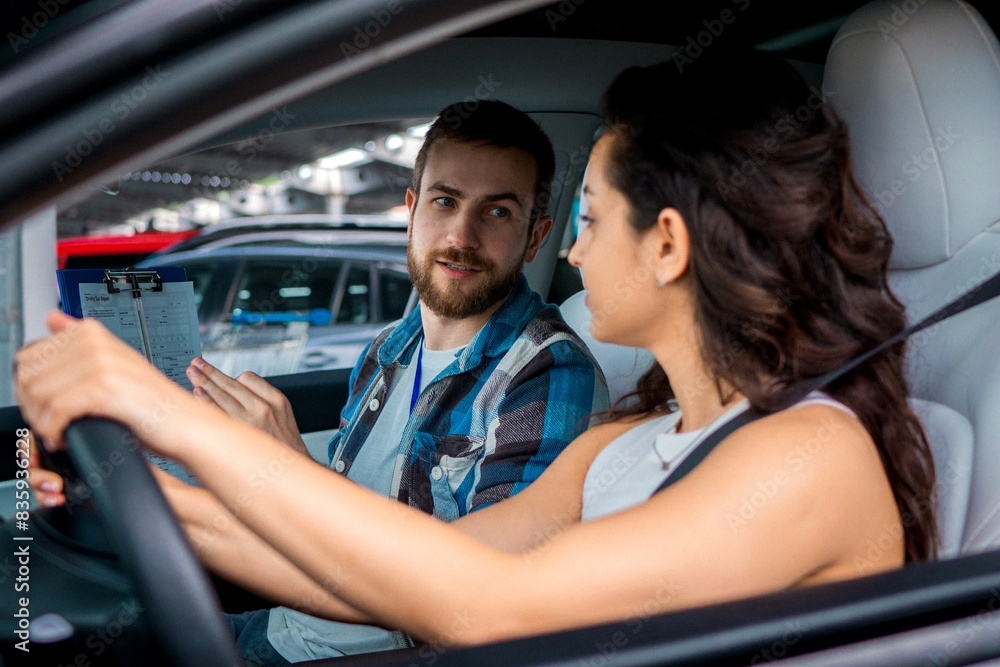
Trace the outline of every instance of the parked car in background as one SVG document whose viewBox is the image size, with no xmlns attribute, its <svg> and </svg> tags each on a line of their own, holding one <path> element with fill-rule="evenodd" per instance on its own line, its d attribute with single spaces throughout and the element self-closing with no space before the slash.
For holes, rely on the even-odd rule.
<svg viewBox="0 0 1000 667">
<path fill-rule="evenodd" d="M 427 117 L 454 100 L 503 99 L 533 114 L 557 147 L 557 179 L 550 207 L 555 230 L 525 271 L 534 289 L 565 306 L 579 279 L 558 262 L 592 142 L 601 128 L 598 95 L 623 68 L 671 59 L 679 67 L 737 44 L 774 52 L 796 64 L 840 112 L 851 111 L 852 151 L 863 187 L 897 225 L 893 237 L 909 261 L 889 277 L 914 321 L 996 272 L 1000 258 L 1000 150 L 996 128 L 1000 97 L 1000 4 L 984 0 L 840 0 L 794 4 L 776 0 L 654 3 L 616 0 L 214 0 L 59 3 L 58 21 L 39 11 L 46 3 L 16 0 L 10 57 L 0 50 L 0 229 L 16 229 L 23 219 L 105 183 L 164 160 L 174 172 L 197 150 L 242 141 L 232 158 L 208 165 L 241 176 L 282 155 L 291 131 L 314 132 L 310 145 L 342 126 Z M 951 418 L 931 436 L 935 442 L 965 441 L 940 467 L 938 493 L 949 501 L 954 550 L 945 558 L 861 578 L 663 614 L 651 611 L 676 582 L 651 582 L 649 604 L 624 621 L 470 648 L 455 648 L 458 632 L 408 650 L 311 662 L 314 667 L 520 666 L 838 665 L 1000 667 L 1000 429 L 998 423 L 1000 299 L 911 338 L 908 363 L 915 398 L 947 407 Z M 59 513 L 48 508 L 0 526 L 7 553 L 0 560 L 0 665 L 235 665 L 232 643 L 213 590 L 165 505 L 121 452 L 136 441 L 114 433 L 89 439 L 119 447 L 93 457 L 86 478 L 95 503 Z M 368 250 L 364 234 L 406 235 L 393 229 L 297 229 L 287 222 L 216 226 L 148 261 L 185 266 L 214 322 L 263 336 L 278 320 L 309 319 L 316 308 L 329 310 L 330 327 L 377 326 L 407 289 L 386 300 L 384 275 L 406 264 Z M 339 427 L 339 410 L 348 394 L 349 371 L 340 369 L 272 378 L 289 398 L 301 431 L 309 438 Z M 0 430 L 7 444 L 0 471 L 12 490 L 2 507 L 14 509 L 15 456 L 29 427 L 13 404 L 0 406 Z M 745 500 L 750 516 L 781 486 L 773 483 Z M 442 586 L 454 585 L 448 562 L 437 571 Z M 323 325 L 310 324 L 303 361 Z M 16 549 L 30 546 L 30 564 L 17 563 Z M 317 282 L 330 261 L 330 286 Z M 30 626 L 30 655 L 19 649 Z M 671 105 L 685 99 L 664 91 Z M 788 531 L 813 529 L 797 521 Z M 41 263 L 37 251 L 23 263 Z"/>
<path fill-rule="evenodd" d="M 248 370 L 267 375 L 353 367 L 364 348 L 386 324 L 402 317 L 417 304 L 407 270 L 405 222 L 382 217 L 364 216 L 343 217 L 290 215 L 239 219 L 205 228 L 197 235 L 144 259 L 137 267 L 181 266 L 193 284 L 204 357 L 232 376 Z"/>
<path fill-rule="evenodd" d="M 196 230 L 179 232 L 151 232 L 125 236 L 114 236 L 98 235 L 60 238 L 57 242 L 58 269 L 105 268 L 124 268 L 135 264 L 151 254 L 196 235 Z"/>
</svg>

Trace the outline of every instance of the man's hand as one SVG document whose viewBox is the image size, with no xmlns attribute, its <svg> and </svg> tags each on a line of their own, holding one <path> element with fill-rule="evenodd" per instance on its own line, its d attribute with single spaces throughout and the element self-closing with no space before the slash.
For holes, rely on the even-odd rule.
<svg viewBox="0 0 1000 667">
<path fill-rule="evenodd" d="M 298 428 L 289 402 L 286 396 L 255 373 L 245 371 L 234 380 L 201 358 L 195 358 L 187 369 L 187 376 L 195 387 L 194 394 L 201 400 L 216 405 L 231 416 L 264 431 L 300 453 L 309 454 Z"/>
</svg>

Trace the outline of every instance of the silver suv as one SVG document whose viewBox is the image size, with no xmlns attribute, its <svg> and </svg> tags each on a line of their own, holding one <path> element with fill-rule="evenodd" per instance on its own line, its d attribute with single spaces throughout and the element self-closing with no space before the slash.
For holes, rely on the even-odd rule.
<svg viewBox="0 0 1000 667">
<path fill-rule="evenodd" d="M 232 376 L 249 369 L 265 376 L 307 371 L 352 367 L 367 344 L 388 323 L 403 317 L 417 304 L 407 270 L 405 221 L 370 216 L 297 216 L 287 215 L 240 219 L 206 228 L 198 235 L 144 259 L 138 266 L 179 266 L 185 268 L 189 280 L 193 281 L 204 357 Z"/>
</svg>

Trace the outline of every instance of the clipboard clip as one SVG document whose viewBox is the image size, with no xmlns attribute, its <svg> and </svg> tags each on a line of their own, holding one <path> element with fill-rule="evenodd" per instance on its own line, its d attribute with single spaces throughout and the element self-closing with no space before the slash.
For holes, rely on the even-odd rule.
<svg viewBox="0 0 1000 667">
<path fill-rule="evenodd" d="M 106 269 L 104 279 L 109 294 L 116 294 L 127 290 L 132 293 L 133 298 L 140 298 L 142 290 L 157 292 L 162 292 L 163 280 L 156 270 L 138 270 L 128 269 L 117 271 Z"/>
</svg>

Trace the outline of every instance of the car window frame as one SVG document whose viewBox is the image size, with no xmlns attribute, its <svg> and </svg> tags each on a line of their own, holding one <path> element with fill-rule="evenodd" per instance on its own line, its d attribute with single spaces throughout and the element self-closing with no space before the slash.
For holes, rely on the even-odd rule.
<svg viewBox="0 0 1000 667">
<path fill-rule="evenodd" d="M 848 631 L 852 626 L 851 607 L 832 603 L 856 595 L 871 598 L 882 595 L 888 603 L 895 596 L 906 594 L 907 601 L 920 600 L 925 614 L 958 614 L 955 608 L 982 608 L 983 599 L 979 594 L 991 585 L 999 585 L 1000 555 L 993 551 L 986 559 L 970 556 L 948 563 L 932 563 L 914 569 L 927 578 L 922 582 L 907 576 L 910 569 L 853 582 L 851 586 L 816 589 L 797 595 L 782 594 L 762 600 L 754 599 L 727 606 L 715 607 L 661 617 L 645 626 L 650 629 L 662 627 L 668 640 L 672 633 L 688 632 L 692 641 L 700 640 L 703 645 L 722 635 L 696 631 L 700 621 L 716 625 L 721 619 L 742 617 L 745 623 L 717 624 L 717 632 L 730 632 L 742 628 L 744 637 L 754 640 L 767 635 L 760 627 L 773 628 L 772 636 L 781 639 L 781 623 L 802 618 L 804 599 L 809 598 L 825 605 L 820 610 L 829 616 L 827 625 L 819 624 L 813 629 L 819 634 L 824 627 L 834 635 Z M 261 112 L 282 95 L 261 90 L 255 103 L 229 117 L 219 111 L 199 130 L 182 141 L 173 141 L 160 134 L 124 153 L 111 151 L 92 166 L 82 171 L 67 188 L 78 192 L 128 165 L 184 151 L 183 146 L 194 148 L 198 136 L 207 139 L 215 132 L 221 119 L 227 124 L 240 117 L 248 119 Z M 47 172 L 50 159 L 59 159 L 61 138 L 47 146 L 30 160 L 34 168 L 25 170 L 23 177 L 5 181 L 10 172 L 0 172 L 0 219 L 12 223 L 52 201 L 55 185 Z M 605 634 L 607 627 L 575 631 L 571 633 L 477 649 L 492 660 L 501 660 L 504 655 L 538 656 L 537 664 L 566 663 L 567 636 L 575 637 L 576 652 L 586 657 L 595 656 L 595 641 L 610 641 L 614 634 Z M 0 164 L 24 169 L 23 159 L 6 160 L 1 157 L 24 156 L 22 143 L 14 142 L 0 149 Z M 649 655 L 644 662 L 640 654 L 656 650 L 647 644 L 635 642 L 621 649 L 620 657 L 628 651 L 636 664 L 654 664 Z M 471 654 L 450 650 L 439 656 L 442 664 L 459 664 Z M 80 106 L 67 123 L 88 117 L 86 103 L 74 99 L 72 103 Z M 950 579 L 930 577 L 931 572 L 954 572 L 964 570 Z M 4 427 L 18 424 L 10 410 L 4 410 Z M 553 647 L 558 655 L 534 650 L 546 643 Z M 948 597 L 947 586 L 966 595 Z M 14 102 L 0 95 L 0 109 Z M 765 626 L 746 624 L 747 619 L 770 623 Z M 900 624 L 898 617 L 890 615 L 883 620 Z M 246 77 L 246 70 L 242 69 L 233 76 Z M 369 3 L 358 10 L 363 12 L 376 3 Z M 287 393 L 292 394 L 295 388 L 289 382 Z M 892 582 L 901 582 L 899 586 L 888 586 Z M 274 384 L 284 388 L 285 384 L 279 381 Z M 657 639 L 656 644 L 662 644 L 666 639 Z M 271 90 L 282 90 L 276 84 Z M 292 378 L 298 382 L 308 378 Z M 35 110 L 29 103 L 28 112 Z M 24 197 L 18 197 L 23 187 Z M 911 618 L 908 622 L 918 626 Z"/>
</svg>

